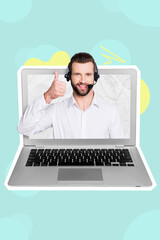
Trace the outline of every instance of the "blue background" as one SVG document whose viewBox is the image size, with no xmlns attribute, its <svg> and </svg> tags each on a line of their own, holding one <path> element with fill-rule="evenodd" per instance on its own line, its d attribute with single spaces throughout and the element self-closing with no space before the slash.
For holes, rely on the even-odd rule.
<svg viewBox="0 0 160 240">
<path fill-rule="evenodd" d="M 158 0 L 147 1 L 107 0 L 83 0 L 79 1 L 71 0 L 67 1 L 63 0 L 54 1 L 48 0 L 43 1 L 33 0 L 0 1 L 0 61 L 1 91 L 0 95 L 1 109 L 0 125 L 1 129 L 0 183 L 0 239 L 22 239 L 71 239 L 110 239 L 114 240 L 149 239 L 160 239 L 160 194 L 159 183 L 160 179 L 159 142 L 159 124 L 160 120 L 159 105 L 159 93 L 160 83 L 159 79 L 160 51 L 160 17 L 159 13 L 160 5 Z M 17 131 L 18 115 L 17 69 L 27 60 L 33 56 L 47 62 L 56 51 L 66 51 L 70 57 L 77 52 L 84 51 L 93 54 L 98 65 L 104 64 L 104 60 L 101 56 L 102 51 L 98 46 L 103 43 L 104 47 L 118 55 L 129 64 L 137 65 L 141 71 L 142 78 L 149 87 L 151 99 L 148 108 L 141 116 L 141 130 L 140 135 L 141 147 L 158 186 L 153 191 L 133 192 L 118 191 L 114 192 L 84 192 L 72 191 L 52 192 L 8 191 L 4 185 L 5 178 L 19 145 L 19 135 Z M 113 60 L 112 65 L 123 64 Z"/>
</svg>

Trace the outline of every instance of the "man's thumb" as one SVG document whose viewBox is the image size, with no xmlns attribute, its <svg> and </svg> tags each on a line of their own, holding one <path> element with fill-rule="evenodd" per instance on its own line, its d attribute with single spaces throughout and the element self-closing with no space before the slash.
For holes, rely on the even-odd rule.
<svg viewBox="0 0 160 240">
<path fill-rule="evenodd" d="M 54 81 L 58 81 L 58 77 L 59 77 L 58 71 L 55 70 L 55 74 Z"/>
</svg>

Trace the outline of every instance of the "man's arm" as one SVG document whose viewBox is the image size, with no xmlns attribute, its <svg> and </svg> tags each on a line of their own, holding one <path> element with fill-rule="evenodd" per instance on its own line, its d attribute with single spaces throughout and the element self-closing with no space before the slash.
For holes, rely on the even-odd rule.
<svg viewBox="0 0 160 240">
<path fill-rule="evenodd" d="M 29 136 L 40 132 L 52 126 L 52 115 L 54 111 L 54 104 L 50 104 L 52 105 L 52 107 L 46 104 L 44 97 L 44 95 L 42 95 L 37 99 L 29 106 L 27 108 L 24 114 L 21 118 L 18 124 L 17 128 L 19 133 L 24 135 Z"/>
<path fill-rule="evenodd" d="M 55 77 L 53 82 L 49 89 L 29 106 L 27 108 L 24 114 L 21 118 L 18 124 L 17 128 L 19 132 L 20 133 L 27 136 L 38 133 L 52 126 L 53 119 L 52 119 L 54 115 L 54 104 L 48 104 L 52 101 L 50 100 L 57 98 L 61 96 L 64 96 L 66 87 L 65 83 L 59 81 L 58 78 L 58 73 L 59 72 L 55 71 Z"/>
</svg>

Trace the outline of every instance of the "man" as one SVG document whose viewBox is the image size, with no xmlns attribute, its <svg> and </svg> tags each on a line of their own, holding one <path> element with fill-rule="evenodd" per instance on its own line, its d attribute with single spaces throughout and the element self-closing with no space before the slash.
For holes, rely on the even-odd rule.
<svg viewBox="0 0 160 240">
<path fill-rule="evenodd" d="M 53 127 L 53 138 L 64 138 L 62 139 L 71 138 L 123 138 L 123 131 L 118 111 L 115 105 L 109 103 L 97 97 L 95 92 L 92 88 L 94 84 L 94 75 L 96 68 L 96 64 L 92 56 L 87 53 L 77 53 L 72 57 L 68 67 L 70 75 L 71 85 L 73 89 L 73 93 L 71 97 L 64 100 L 58 103 L 51 103 L 52 100 L 65 95 L 66 85 L 64 82 L 59 81 L 59 76 L 58 71 L 55 71 L 55 77 L 49 89 L 27 108 L 18 125 L 18 129 L 19 133 L 29 136 L 40 132 L 50 127 Z"/>
</svg>

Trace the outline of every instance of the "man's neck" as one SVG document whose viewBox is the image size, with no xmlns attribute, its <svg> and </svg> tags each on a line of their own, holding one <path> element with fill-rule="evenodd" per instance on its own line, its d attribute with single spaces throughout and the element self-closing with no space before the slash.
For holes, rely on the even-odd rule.
<svg viewBox="0 0 160 240">
<path fill-rule="evenodd" d="M 78 95 L 74 90 L 73 95 L 79 107 L 84 111 L 88 108 L 92 101 L 94 96 L 94 93 L 93 88 L 86 96 L 82 96 Z"/>
</svg>

